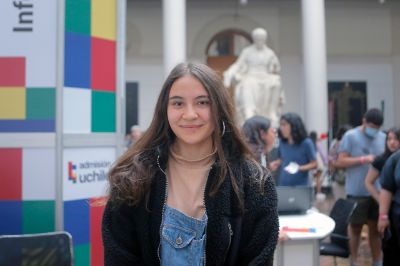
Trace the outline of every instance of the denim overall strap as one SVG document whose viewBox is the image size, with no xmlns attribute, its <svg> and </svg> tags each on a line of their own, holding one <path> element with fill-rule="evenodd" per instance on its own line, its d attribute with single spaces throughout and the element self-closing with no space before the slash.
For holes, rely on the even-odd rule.
<svg viewBox="0 0 400 266">
<path fill-rule="evenodd" d="M 205 231 L 207 223 L 207 215 L 205 214 L 200 220 L 186 215 L 179 211 L 166 205 L 163 220 L 161 240 L 161 265 L 190 265 L 197 266 L 204 265 L 205 243 Z"/>
</svg>

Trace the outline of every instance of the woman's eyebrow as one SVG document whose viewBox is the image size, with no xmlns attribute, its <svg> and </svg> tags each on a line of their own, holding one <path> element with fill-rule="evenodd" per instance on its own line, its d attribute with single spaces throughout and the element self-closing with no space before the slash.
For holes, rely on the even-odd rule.
<svg viewBox="0 0 400 266">
<path fill-rule="evenodd" d="M 178 96 L 172 96 L 168 98 L 170 99 L 169 100 L 177 99 L 181 99 L 184 97 Z"/>
<path fill-rule="evenodd" d="M 210 99 L 210 97 L 206 95 L 201 95 L 196 97 L 194 98 L 196 99 L 205 99 L 203 98 L 207 99 Z M 183 97 L 179 96 L 171 96 L 170 98 L 169 96 L 169 100 L 179 99 L 183 99 Z"/>
<path fill-rule="evenodd" d="M 198 96 L 194 99 L 203 99 L 204 98 L 209 99 L 211 98 L 207 95 L 202 95 Z"/>
</svg>

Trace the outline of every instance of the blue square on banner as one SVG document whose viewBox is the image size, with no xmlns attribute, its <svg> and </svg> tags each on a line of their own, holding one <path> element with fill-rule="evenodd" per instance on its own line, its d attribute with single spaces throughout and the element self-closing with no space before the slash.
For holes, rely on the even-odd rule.
<svg viewBox="0 0 400 266">
<path fill-rule="evenodd" d="M 82 34 L 66 32 L 65 35 L 65 78 L 65 86 L 69 87 L 90 88 L 91 80 L 91 37 L 88 35 L 82 35 Z"/>
<path fill-rule="evenodd" d="M 78 200 L 66 201 L 64 203 L 64 230 L 71 233 L 74 245 L 84 244 L 88 244 L 90 241 L 90 205 L 89 207 L 90 202 L 87 198 L 82 200 Z"/>
<path fill-rule="evenodd" d="M 0 201 L 0 212 L 1 216 L 0 221 L 0 235 L 5 234 L 22 234 L 22 201 Z"/>
</svg>

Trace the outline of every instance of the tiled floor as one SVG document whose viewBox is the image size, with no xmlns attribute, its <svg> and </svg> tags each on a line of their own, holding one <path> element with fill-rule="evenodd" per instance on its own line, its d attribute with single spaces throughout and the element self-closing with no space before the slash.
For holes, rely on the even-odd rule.
<svg viewBox="0 0 400 266">
<path fill-rule="evenodd" d="M 322 212 L 328 214 L 337 198 L 345 198 L 344 190 L 343 186 L 338 185 L 335 183 L 332 187 L 332 193 L 327 195 L 327 198 L 323 201 L 315 202 L 314 206 Z M 359 251 L 358 266 L 371 266 L 372 262 L 371 255 L 368 243 L 368 237 L 367 228 L 368 227 L 364 226 L 362 234 L 362 238 Z M 333 257 L 327 256 L 320 256 L 320 266 L 335 266 Z M 349 259 L 336 258 L 337 266 L 349 266 Z"/>
</svg>

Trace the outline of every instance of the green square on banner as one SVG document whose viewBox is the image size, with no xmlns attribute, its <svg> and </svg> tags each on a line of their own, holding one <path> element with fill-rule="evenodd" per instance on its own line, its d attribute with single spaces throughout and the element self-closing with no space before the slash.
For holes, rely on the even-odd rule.
<svg viewBox="0 0 400 266">
<path fill-rule="evenodd" d="M 29 119 L 55 119 L 55 88 L 27 88 L 26 93 L 26 117 L 29 121 Z"/>
<path fill-rule="evenodd" d="M 91 33 L 91 0 L 66 0 L 65 5 L 66 12 L 65 15 L 65 31 L 68 32 L 83 33 L 81 34 L 90 35 Z"/>
<path fill-rule="evenodd" d="M 74 253 L 74 265 L 77 266 L 86 266 L 90 265 L 90 244 L 85 244 L 83 245 L 75 245 L 73 249 Z"/>
<path fill-rule="evenodd" d="M 116 114 L 115 93 L 111 92 L 103 92 L 92 90 L 92 123 L 91 128 L 92 132 L 115 132 Z"/>
<path fill-rule="evenodd" d="M 24 234 L 36 233 L 51 232 L 55 230 L 55 201 L 22 201 L 23 224 L 22 226 Z"/>
</svg>

